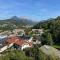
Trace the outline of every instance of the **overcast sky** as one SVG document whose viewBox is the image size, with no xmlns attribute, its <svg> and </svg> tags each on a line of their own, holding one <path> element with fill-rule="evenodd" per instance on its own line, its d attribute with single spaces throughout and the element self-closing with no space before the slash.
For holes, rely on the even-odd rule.
<svg viewBox="0 0 60 60">
<path fill-rule="evenodd" d="M 50 18 L 55 17 L 60 15 L 60 0 L 0 0 L 0 19 L 4 19 L 9 18 L 13 16 L 25 17 L 30 18 L 34 20 L 38 20 L 38 21 Z"/>
</svg>

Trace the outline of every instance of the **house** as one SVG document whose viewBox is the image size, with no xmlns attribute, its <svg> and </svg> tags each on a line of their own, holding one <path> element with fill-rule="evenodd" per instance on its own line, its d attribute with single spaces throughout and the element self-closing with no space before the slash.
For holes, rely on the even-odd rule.
<svg viewBox="0 0 60 60">
<path fill-rule="evenodd" d="M 31 38 L 29 37 L 23 37 L 25 38 L 16 36 L 5 37 L 5 36 L 1 39 L 4 39 L 0 41 L 2 41 L 0 44 L 0 53 L 1 53 L 9 48 L 13 47 L 17 49 L 22 50 L 26 48 L 29 48 L 33 46 L 32 37 Z"/>
<path fill-rule="evenodd" d="M 34 34 L 35 35 L 41 35 L 43 33 L 43 29 L 32 29 L 32 31 Z"/>
<path fill-rule="evenodd" d="M 0 48 L 3 47 L 5 42 L 7 38 L 7 35 L 0 35 Z"/>
<path fill-rule="evenodd" d="M 22 39 L 17 37 L 13 37 L 9 38 L 6 42 L 6 44 L 10 46 L 11 48 L 12 46 L 17 49 L 22 50 L 29 47 L 32 47 L 33 43 L 32 45 L 32 42 L 25 40 Z"/>
<path fill-rule="evenodd" d="M 26 48 L 32 47 L 32 43 L 31 42 L 27 42 L 23 40 L 19 40 L 14 44 L 17 45 L 18 49 L 21 49 L 22 50 Z"/>
</svg>

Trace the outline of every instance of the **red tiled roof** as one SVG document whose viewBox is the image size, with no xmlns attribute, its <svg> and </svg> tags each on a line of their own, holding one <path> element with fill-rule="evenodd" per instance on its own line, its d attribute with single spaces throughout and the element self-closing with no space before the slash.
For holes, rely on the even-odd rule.
<svg viewBox="0 0 60 60">
<path fill-rule="evenodd" d="M 13 43 L 14 43 L 21 46 L 26 43 L 30 45 L 28 46 L 32 46 L 32 42 L 27 42 L 27 41 L 17 37 L 13 37 L 9 38 L 6 42 L 10 44 Z"/>
<path fill-rule="evenodd" d="M 26 44 L 26 41 L 22 40 L 18 40 L 15 44 L 22 46 L 25 42 Z"/>
<path fill-rule="evenodd" d="M 14 43 L 20 39 L 17 39 L 17 37 L 10 37 L 12 38 L 7 38 L 9 39 L 5 42 L 11 43 Z"/>
</svg>

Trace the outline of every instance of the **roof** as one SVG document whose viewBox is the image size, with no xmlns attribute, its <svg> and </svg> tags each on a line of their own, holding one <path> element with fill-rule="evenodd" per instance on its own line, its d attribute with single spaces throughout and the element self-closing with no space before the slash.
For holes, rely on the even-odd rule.
<svg viewBox="0 0 60 60">
<path fill-rule="evenodd" d="M 29 44 L 30 47 L 32 44 L 31 42 L 27 42 L 27 41 L 17 37 L 10 37 L 12 38 L 7 38 L 9 39 L 5 42 L 9 42 L 7 43 L 9 44 L 13 43 L 18 45 L 21 46 L 24 44 Z"/>
<path fill-rule="evenodd" d="M 14 43 L 18 45 L 21 46 L 25 43 L 27 42 L 23 40 L 19 40 L 16 42 Z"/>
<path fill-rule="evenodd" d="M 11 37 L 9 38 L 8 38 L 6 42 L 8 42 L 10 45 L 10 43 L 14 43 L 19 39 L 16 37 Z"/>
</svg>

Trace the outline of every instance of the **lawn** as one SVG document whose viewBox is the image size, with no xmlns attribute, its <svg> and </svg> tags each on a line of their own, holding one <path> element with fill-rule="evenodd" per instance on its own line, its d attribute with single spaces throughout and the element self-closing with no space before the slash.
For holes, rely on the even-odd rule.
<svg viewBox="0 0 60 60">
<path fill-rule="evenodd" d="M 60 44 L 56 45 L 54 45 L 52 46 L 58 49 L 60 49 Z"/>
</svg>

